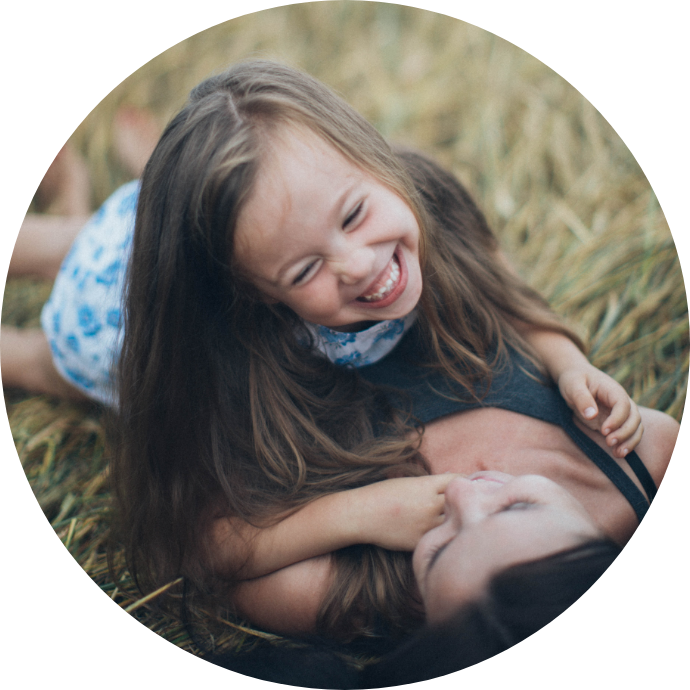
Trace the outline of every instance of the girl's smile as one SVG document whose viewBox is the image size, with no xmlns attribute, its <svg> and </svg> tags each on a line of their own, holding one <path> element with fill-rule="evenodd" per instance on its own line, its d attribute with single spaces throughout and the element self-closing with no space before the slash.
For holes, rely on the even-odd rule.
<svg viewBox="0 0 690 690">
<path fill-rule="evenodd" d="M 306 321 L 341 330 L 356 329 L 361 322 L 401 318 L 413 310 L 421 296 L 422 282 L 418 251 L 420 229 L 416 217 L 406 202 L 393 191 L 353 163 L 313 133 L 300 128 L 290 127 L 278 132 L 268 150 L 253 191 L 239 216 L 236 232 L 236 259 L 240 267 L 268 300 L 284 303 Z"/>
<path fill-rule="evenodd" d="M 407 277 L 403 272 L 401 268 L 401 260 L 394 254 L 390 262 L 365 293 L 356 299 L 366 303 L 373 303 L 372 306 L 378 308 L 385 305 L 381 303 L 391 304 L 400 295 L 406 285 Z"/>
</svg>

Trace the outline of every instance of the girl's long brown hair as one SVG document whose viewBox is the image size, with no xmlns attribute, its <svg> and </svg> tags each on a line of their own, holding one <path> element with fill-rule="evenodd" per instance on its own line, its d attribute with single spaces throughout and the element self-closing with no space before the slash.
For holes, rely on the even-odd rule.
<svg viewBox="0 0 690 690">
<path fill-rule="evenodd" d="M 428 345 L 430 362 L 470 389 L 500 362 L 487 360 L 490 350 L 500 360 L 507 343 L 530 354 L 514 325 L 517 321 L 567 332 L 541 300 L 498 262 L 496 242 L 479 210 L 456 179 L 419 154 L 394 151 L 366 121 L 326 87 L 304 73 L 267 61 L 241 63 L 197 86 L 182 111 L 169 124 L 148 163 L 142 179 L 125 305 L 124 343 L 117 374 L 119 405 L 111 475 L 117 503 L 117 524 L 131 574 L 143 591 L 150 591 L 182 575 L 196 592 L 216 592 L 207 571 L 210 525 L 219 516 L 237 517 L 260 527 L 322 495 L 402 475 L 415 475 L 429 471 L 417 451 L 419 435 L 403 413 L 388 408 L 385 397 L 350 369 L 339 368 L 314 353 L 309 336 L 298 317 L 283 305 L 266 304 L 235 266 L 233 240 L 237 219 L 259 173 L 264 147 L 277 126 L 304 125 L 400 195 L 414 211 L 422 229 L 423 290 L 418 319 Z M 421 620 L 408 556 L 361 545 L 334 556 L 336 576 L 319 616 L 322 631 L 345 637 L 370 630 L 378 619 L 403 629 Z M 231 582 L 221 583 L 227 595 Z"/>
</svg>

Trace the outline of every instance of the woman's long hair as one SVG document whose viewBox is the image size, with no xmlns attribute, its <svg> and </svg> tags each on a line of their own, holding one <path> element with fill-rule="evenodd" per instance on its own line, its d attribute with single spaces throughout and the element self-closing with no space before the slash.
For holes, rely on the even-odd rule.
<svg viewBox="0 0 690 690">
<path fill-rule="evenodd" d="M 348 659 L 347 650 L 323 639 L 289 640 L 278 644 L 259 639 L 252 645 L 205 656 L 208 661 L 244 675 L 287 685 L 320 688 L 372 688 L 400 686 L 433 679 L 472 666 L 506 650 L 543 628 L 571 606 L 594 584 L 620 553 L 620 547 L 610 540 L 596 540 L 542 559 L 510 567 L 494 576 L 482 597 L 462 605 L 445 623 L 424 628 L 393 650 L 359 671 Z"/>
<path fill-rule="evenodd" d="M 463 606 L 444 623 L 424 629 L 388 657 L 366 669 L 362 676 L 359 687 L 366 688 L 396 686 L 428 680 L 461 670 L 490 658 L 517 644 L 547 625 L 569 608 L 599 579 L 620 553 L 620 547 L 608 538 L 589 542 L 569 550 L 538 560 L 513 566 L 495 575 L 490 582 L 484 596 Z"/>
<path fill-rule="evenodd" d="M 486 360 L 492 346 L 500 356 L 506 342 L 526 351 L 527 347 L 514 327 L 515 320 L 564 330 L 542 302 L 496 260 L 496 243 L 481 213 L 454 178 L 416 153 L 394 153 L 373 127 L 326 87 L 306 74 L 271 62 L 255 61 L 239 64 L 197 86 L 183 110 L 170 122 L 148 163 L 142 179 L 125 303 L 124 340 L 117 376 L 118 406 L 112 475 L 117 507 L 117 525 L 131 574 L 142 591 L 150 591 L 183 575 L 196 591 L 214 593 L 209 573 L 210 525 L 218 517 L 236 517 L 262 527 L 319 496 L 396 476 L 421 474 L 429 471 L 417 450 L 420 437 L 405 414 L 387 408 L 386 398 L 351 370 L 337 367 L 313 352 L 309 335 L 298 317 L 285 306 L 265 303 L 234 261 L 234 233 L 238 217 L 252 191 L 268 141 L 277 127 L 297 125 L 310 129 L 403 198 L 417 216 L 422 232 L 420 252 L 424 284 L 418 321 L 429 344 L 430 361 L 471 390 L 475 379 L 489 374 L 494 363 Z M 378 618 L 404 628 L 421 617 L 407 556 L 363 546 L 368 555 L 357 568 L 347 556 L 336 557 L 336 578 L 320 617 L 324 630 L 346 635 L 371 629 Z M 227 594 L 232 572 L 220 586 Z"/>
</svg>

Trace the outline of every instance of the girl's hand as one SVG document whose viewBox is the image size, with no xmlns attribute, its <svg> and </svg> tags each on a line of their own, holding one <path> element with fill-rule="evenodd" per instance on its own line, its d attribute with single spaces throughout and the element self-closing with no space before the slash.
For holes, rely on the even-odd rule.
<svg viewBox="0 0 690 690">
<path fill-rule="evenodd" d="M 589 428 L 600 432 L 606 439 L 606 443 L 617 457 L 624 457 L 637 446 L 644 432 L 639 411 L 634 401 L 629 397 L 624 388 L 609 376 L 587 363 L 586 367 L 581 365 L 562 371 L 557 381 L 561 394 L 580 420 Z"/>
<path fill-rule="evenodd" d="M 457 474 L 447 474 L 389 479 L 353 490 L 359 505 L 353 514 L 357 516 L 357 529 L 360 542 L 374 544 L 390 550 L 413 551 L 421 537 L 428 531 L 442 523 L 444 519 L 445 488 Z"/>
</svg>

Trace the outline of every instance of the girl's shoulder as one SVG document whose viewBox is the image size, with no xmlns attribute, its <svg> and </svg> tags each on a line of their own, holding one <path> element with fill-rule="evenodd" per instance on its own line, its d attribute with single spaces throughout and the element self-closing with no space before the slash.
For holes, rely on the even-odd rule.
<svg viewBox="0 0 690 690">
<path fill-rule="evenodd" d="M 135 180 L 118 188 L 101 206 L 92 216 L 78 235 L 63 263 L 61 272 L 68 270 L 73 273 L 77 265 L 87 265 L 94 270 L 105 269 L 116 261 L 125 259 L 129 252 L 134 232 L 135 217 L 140 187 L 139 181 Z"/>
<path fill-rule="evenodd" d="M 134 224 L 140 185 L 139 180 L 133 180 L 118 188 L 105 200 L 80 231 L 62 263 L 56 283 L 68 279 L 83 288 L 85 275 L 100 274 L 106 271 L 113 276 L 109 283 L 114 281 L 117 274 L 124 270 L 134 235 Z"/>
<path fill-rule="evenodd" d="M 129 230 L 133 231 L 135 214 L 140 190 L 140 180 L 134 180 L 123 185 L 110 195 L 88 222 L 86 226 L 98 227 L 110 223 L 125 226 Z M 113 230 L 114 228 L 108 225 L 108 230 Z"/>
</svg>

